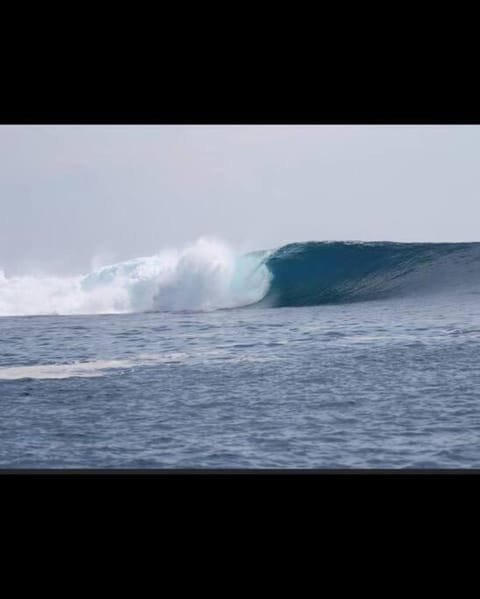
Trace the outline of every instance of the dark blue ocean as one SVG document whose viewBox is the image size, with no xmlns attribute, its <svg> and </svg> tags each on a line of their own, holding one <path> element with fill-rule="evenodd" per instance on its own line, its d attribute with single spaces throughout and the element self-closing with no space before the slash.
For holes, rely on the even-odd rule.
<svg viewBox="0 0 480 599">
<path fill-rule="evenodd" d="M 0 468 L 325 468 L 480 468 L 480 246 L 476 244 L 295 244 L 262 258 L 270 276 L 261 298 L 238 307 L 185 307 L 185 298 L 207 297 L 217 279 L 205 278 L 205 267 L 188 271 L 188 286 L 181 277 L 155 288 L 149 297 L 156 298 L 148 310 L 100 314 L 7 315 L 0 317 Z M 4 278 L 0 291 L 0 307 L 5 313 L 20 305 L 28 282 Z M 64 300 L 73 296 L 57 286 L 48 301 Z M 34 286 L 29 303 L 35 304 L 43 291 Z M 168 307 L 158 303 L 168 295 Z M 136 278 L 134 296 L 139 297 Z"/>
</svg>

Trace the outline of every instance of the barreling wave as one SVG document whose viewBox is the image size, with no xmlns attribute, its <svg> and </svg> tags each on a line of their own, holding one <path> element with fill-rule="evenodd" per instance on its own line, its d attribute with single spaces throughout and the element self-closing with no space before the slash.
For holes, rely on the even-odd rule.
<svg viewBox="0 0 480 599">
<path fill-rule="evenodd" d="M 195 243 L 180 250 L 167 250 L 150 257 L 140 258 L 100 268 L 87 275 L 71 277 L 6 276 L 0 270 L 0 315 L 75 314 L 90 314 L 153 311 L 210 310 L 250 306 L 273 307 L 300 306 L 373 300 L 401 296 L 459 290 L 480 291 L 480 243 L 320 242 L 291 243 L 274 250 L 237 254 L 221 241 L 201 238 Z"/>
<path fill-rule="evenodd" d="M 407 243 L 385 242 L 307 242 L 289 244 L 278 249 L 266 258 L 266 264 L 272 276 L 270 287 L 260 304 L 272 306 L 301 306 L 382 299 L 397 296 L 434 293 L 442 291 L 480 290 L 480 243 Z"/>
</svg>

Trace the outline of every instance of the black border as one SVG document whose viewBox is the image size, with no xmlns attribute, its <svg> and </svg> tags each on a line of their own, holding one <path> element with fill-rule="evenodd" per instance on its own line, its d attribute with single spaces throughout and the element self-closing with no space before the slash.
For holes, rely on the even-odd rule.
<svg viewBox="0 0 480 599">
<path fill-rule="evenodd" d="M 10 106 L 0 103 L 0 125 L 213 125 L 476 125 L 480 124 L 480 99 L 477 105 L 466 104 L 460 107 L 422 106 L 397 106 L 393 104 L 365 106 L 359 105 L 344 106 L 341 102 L 335 105 L 319 104 L 315 106 L 304 106 L 285 108 L 274 105 L 249 109 L 244 107 L 226 106 L 215 108 L 203 107 L 196 105 L 184 107 L 181 102 L 171 108 L 152 104 L 124 106 L 120 103 L 112 102 L 109 106 L 90 108 L 69 103 L 61 106 L 42 107 L 41 103 L 25 106 L 20 102 Z"/>
<path fill-rule="evenodd" d="M 7 477 L 26 476 L 30 477 L 43 476 L 55 477 L 60 476 L 85 476 L 89 477 L 108 476 L 130 476 L 134 475 L 147 476 L 162 476 L 169 477 L 186 476 L 191 478 L 207 476 L 214 477 L 229 475 L 250 478 L 260 476 L 267 476 L 274 477 L 283 476 L 308 477 L 321 475 L 322 477 L 331 478 L 373 477 L 393 474 L 402 477 L 414 478 L 425 475 L 440 477 L 445 475 L 460 476 L 480 476 L 480 469 L 465 468 L 411 469 L 406 468 L 400 469 L 314 469 L 296 469 L 292 468 L 280 469 L 260 468 L 256 469 L 212 468 L 186 469 L 182 468 L 174 469 L 144 469 L 102 468 L 62 469 L 58 468 L 52 469 L 0 469 L 0 477 Z"/>
</svg>

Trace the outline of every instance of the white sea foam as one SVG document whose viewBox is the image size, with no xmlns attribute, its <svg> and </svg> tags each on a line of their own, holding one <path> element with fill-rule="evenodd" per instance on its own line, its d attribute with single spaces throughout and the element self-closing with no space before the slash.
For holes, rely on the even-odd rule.
<svg viewBox="0 0 480 599">
<path fill-rule="evenodd" d="M 63 379 L 75 377 L 100 377 L 106 375 L 110 369 L 128 369 L 140 366 L 146 366 L 183 361 L 187 356 L 187 354 L 178 352 L 173 352 L 162 354 L 141 354 L 137 357 L 133 359 L 99 359 L 90 361 L 76 362 L 68 364 L 48 364 L 44 365 L 40 364 L 25 366 L 16 366 L 0 367 L 0 380 L 15 380 L 28 378 L 35 379 Z"/>
<path fill-rule="evenodd" d="M 70 277 L 34 276 L 22 276 L 8 277 L 0 270 L 0 315 L 79 314 L 119 313 L 155 310 L 208 310 L 237 307 L 254 303 L 264 297 L 269 288 L 271 275 L 259 256 L 239 255 L 221 241 L 201 238 L 197 242 L 182 249 L 165 250 L 153 256 L 136 259 L 100 268 L 87 275 Z"/>
<path fill-rule="evenodd" d="M 129 359 L 100 359 L 62 364 L 37 364 L 25 366 L 12 366 L 0 367 L 0 381 L 28 379 L 66 379 L 76 377 L 101 377 L 109 374 L 112 370 L 123 371 L 144 366 L 158 366 L 164 364 L 185 362 L 187 360 L 215 362 L 219 357 L 222 361 L 237 362 L 261 362 L 275 360 L 279 358 L 270 354 L 264 355 L 253 353 L 239 355 L 220 350 L 193 352 L 171 352 L 155 354 L 141 354 Z"/>
</svg>

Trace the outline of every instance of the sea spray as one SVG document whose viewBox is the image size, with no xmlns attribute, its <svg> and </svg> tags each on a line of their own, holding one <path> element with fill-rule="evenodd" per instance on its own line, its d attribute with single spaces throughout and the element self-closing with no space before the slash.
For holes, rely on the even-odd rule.
<svg viewBox="0 0 480 599">
<path fill-rule="evenodd" d="M 123 313 L 162 310 L 207 310 L 238 307 L 257 302 L 268 292 L 271 276 L 260 255 L 237 255 L 226 243 L 213 239 L 201 238 L 195 243 L 180 249 L 164 250 L 153 256 L 135 259 L 97 269 L 85 276 L 61 277 L 16 276 L 7 278 L 0 270 L 0 315 L 73 314 Z"/>
</svg>

